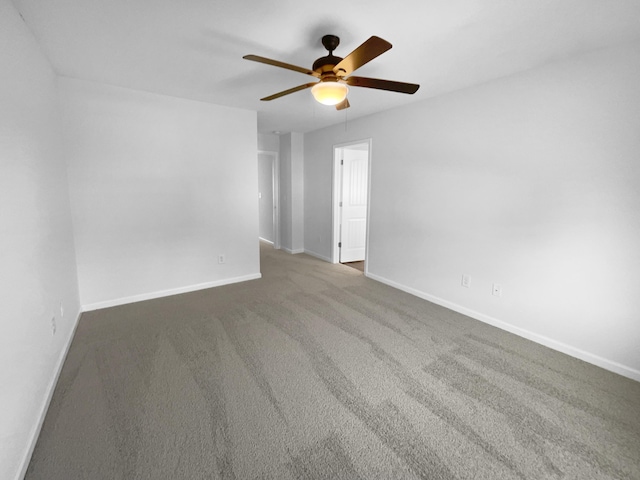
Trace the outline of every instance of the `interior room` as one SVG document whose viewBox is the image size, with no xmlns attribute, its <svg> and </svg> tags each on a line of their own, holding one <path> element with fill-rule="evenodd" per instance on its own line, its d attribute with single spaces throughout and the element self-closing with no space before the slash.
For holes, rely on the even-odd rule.
<svg viewBox="0 0 640 480">
<path fill-rule="evenodd" d="M 0 280 L 2 300 L 0 348 L 0 478 L 588 478 L 619 479 L 640 477 L 640 399 L 640 5 L 636 0 L 504 0 L 303 2 L 124 0 L 0 0 Z M 341 221 L 348 195 L 343 193 L 345 151 L 355 153 L 363 180 L 345 180 L 365 206 L 350 229 Z M 347 85 L 347 96 L 334 106 L 320 105 L 311 90 L 321 83 Z M 357 55 L 374 43 L 380 49 L 364 60 Z M 340 57 L 316 72 L 314 60 Z M 350 233 L 359 253 L 346 255 Z M 321 41 L 326 34 L 337 37 L 330 50 Z M 342 264 L 362 260 L 362 272 Z"/>
</svg>

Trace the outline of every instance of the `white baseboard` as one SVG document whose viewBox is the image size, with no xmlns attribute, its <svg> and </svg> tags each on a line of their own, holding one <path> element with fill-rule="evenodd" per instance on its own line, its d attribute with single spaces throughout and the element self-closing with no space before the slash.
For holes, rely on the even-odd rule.
<svg viewBox="0 0 640 480">
<path fill-rule="evenodd" d="M 82 311 L 85 312 L 121 305 L 179 294 L 186 293 L 236 283 L 257 279 L 261 279 L 261 273 L 256 273 L 243 276 L 235 277 L 209 282 L 193 285 L 160 291 L 126 297 L 100 302 L 90 304 L 82 305 Z"/>
<path fill-rule="evenodd" d="M 16 480 L 23 480 L 25 476 L 39 436 L 59 378 L 65 361 L 74 337 L 82 312 L 80 310 L 77 315 L 69 336 L 58 358 L 53 376 L 47 386 L 45 398 L 41 410 L 38 421 L 32 430 L 29 439 L 28 448 L 22 460 L 21 465 Z"/>
<path fill-rule="evenodd" d="M 317 253 L 309 250 L 307 250 L 305 248 L 304 253 L 306 254 L 314 257 L 327 262 L 332 263 L 331 259 L 330 258 Z"/>
<path fill-rule="evenodd" d="M 545 336 L 513 325 L 441 298 L 398 283 L 380 276 L 366 272 L 367 277 L 447 308 L 514 334 L 550 348 L 613 372 L 640 382 L 640 371 L 636 369 L 602 357 Z"/>
<path fill-rule="evenodd" d="M 262 242 L 272 245 L 274 245 L 274 242 L 266 239 L 262 237 L 259 237 L 259 240 Z"/>
<path fill-rule="evenodd" d="M 281 249 L 290 254 L 298 254 L 303 253 L 306 251 L 303 249 L 297 249 L 293 250 L 285 247 L 281 247 Z"/>
</svg>

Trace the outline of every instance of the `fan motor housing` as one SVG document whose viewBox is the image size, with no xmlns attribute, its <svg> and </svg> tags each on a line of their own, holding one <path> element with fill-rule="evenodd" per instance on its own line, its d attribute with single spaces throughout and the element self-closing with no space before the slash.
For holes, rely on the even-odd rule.
<svg viewBox="0 0 640 480">
<path fill-rule="evenodd" d="M 329 71 L 333 72 L 333 68 L 341 61 L 344 60 L 340 57 L 334 56 L 330 54 L 324 57 L 319 58 L 313 63 L 312 70 L 313 70 L 321 74 Z"/>
</svg>

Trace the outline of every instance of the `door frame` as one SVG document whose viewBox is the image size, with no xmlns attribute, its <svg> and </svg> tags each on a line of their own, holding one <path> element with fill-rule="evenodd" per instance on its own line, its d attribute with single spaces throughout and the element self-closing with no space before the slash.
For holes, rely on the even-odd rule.
<svg viewBox="0 0 640 480">
<path fill-rule="evenodd" d="M 279 153 L 274 151 L 258 150 L 258 154 L 261 154 L 271 156 L 273 160 L 272 175 L 273 205 L 273 223 L 274 241 L 273 243 L 274 249 L 280 249 L 280 207 L 279 202 L 280 196 L 280 192 L 279 177 L 280 179 Z"/>
<path fill-rule="evenodd" d="M 370 217 L 371 186 L 372 142 L 372 138 L 361 139 L 333 145 L 333 164 L 332 219 L 332 233 L 331 262 L 335 264 L 339 263 L 339 249 L 338 244 L 340 240 L 341 217 L 339 204 L 342 190 L 342 171 L 340 167 L 340 150 L 352 146 L 366 144 L 368 149 L 367 192 L 367 211 L 366 218 L 367 220 L 365 246 L 365 276 L 368 272 L 368 260 Z"/>
</svg>

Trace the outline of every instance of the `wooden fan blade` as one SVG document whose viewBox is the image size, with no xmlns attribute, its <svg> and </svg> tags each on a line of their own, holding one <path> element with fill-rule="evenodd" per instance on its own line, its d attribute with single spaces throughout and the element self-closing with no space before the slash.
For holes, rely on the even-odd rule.
<svg viewBox="0 0 640 480">
<path fill-rule="evenodd" d="M 271 59 L 255 55 L 246 55 L 242 57 L 244 59 L 266 64 L 279 67 L 290 70 L 309 75 L 319 78 L 320 74 L 312 70 Z"/>
<path fill-rule="evenodd" d="M 411 94 L 415 93 L 421 85 L 402 82 L 392 81 L 372 78 L 351 76 L 345 80 L 348 85 L 362 87 L 385 90 L 402 93 Z"/>
<path fill-rule="evenodd" d="M 354 71 L 388 50 L 393 46 L 387 41 L 376 36 L 372 36 L 348 55 L 334 67 L 334 73 L 342 77 L 350 74 Z"/>
<path fill-rule="evenodd" d="M 336 110 L 343 110 L 350 107 L 349 101 L 346 97 L 342 102 L 336 105 Z"/>
<path fill-rule="evenodd" d="M 317 82 L 312 82 L 306 84 L 295 87 L 272 95 L 261 99 L 261 101 L 268 101 L 279 98 L 286 95 L 302 90 L 315 86 Z"/>
</svg>

